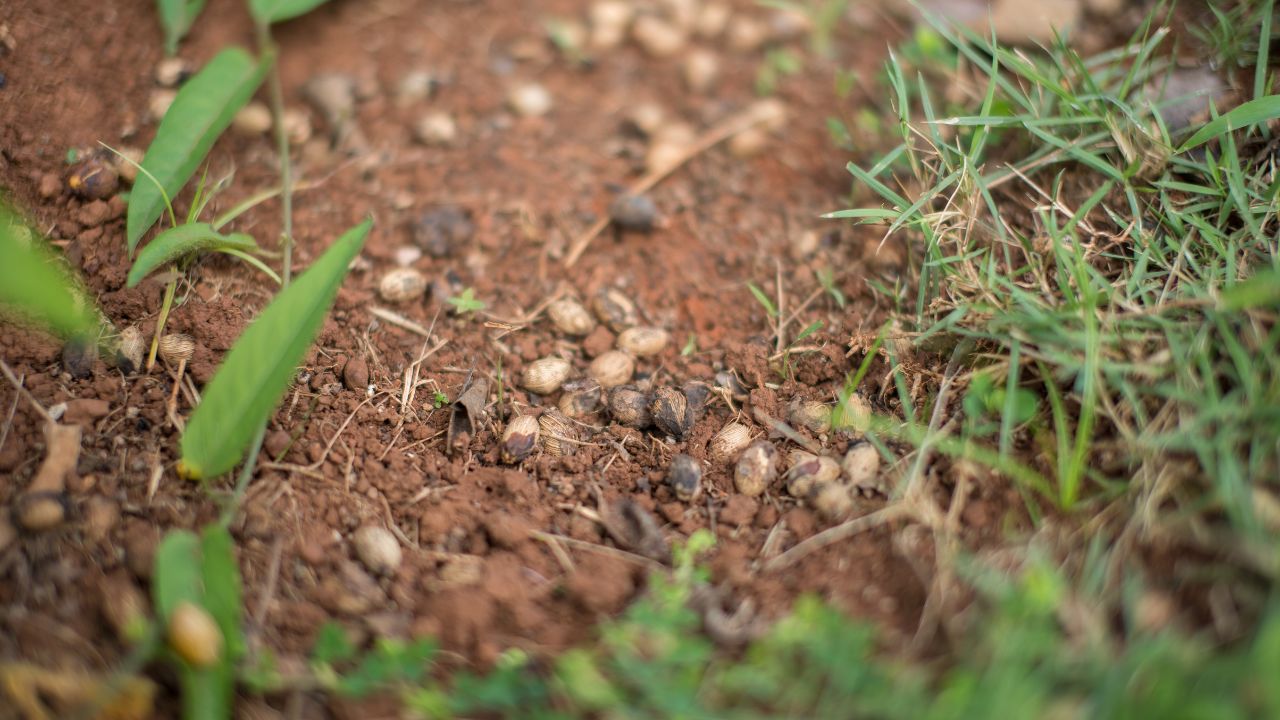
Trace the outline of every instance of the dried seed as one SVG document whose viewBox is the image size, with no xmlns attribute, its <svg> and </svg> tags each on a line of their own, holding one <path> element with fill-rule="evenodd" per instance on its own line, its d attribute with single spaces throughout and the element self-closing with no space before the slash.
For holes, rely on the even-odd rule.
<svg viewBox="0 0 1280 720">
<path fill-rule="evenodd" d="M 392 270 L 384 275 L 379 285 L 379 293 L 387 302 L 398 303 L 417 299 L 424 295 L 427 287 L 427 282 L 423 274 L 412 268 L 403 267 Z"/>
<path fill-rule="evenodd" d="M 614 388 L 609 392 L 608 401 L 608 409 L 611 417 L 617 422 L 625 426 L 640 429 L 647 427 L 651 421 L 651 416 L 649 410 L 649 400 L 646 394 L 633 386 L 622 386 Z"/>
<path fill-rule="evenodd" d="M 610 204 L 608 210 L 610 218 L 620 229 L 625 231 L 647 233 L 654 229 L 658 216 L 657 206 L 649 196 L 642 194 L 621 193 Z"/>
<path fill-rule="evenodd" d="M 22 529 L 31 532 L 43 532 L 61 526 L 68 517 L 69 500 L 64 493 L 57 491 L 29 491 L 18 497 L 13 509 L 14 518 Z"/>
<path fill-rule="evenodd" d="M 813 489 L 820 485 L 833 482 L 839 478 L 841 470 L 839 464 L 830 457 L 818 456 L 805 451 L 798 450 L 792 452 L 788 458 L 789 464 L 787 487 L 789 493 L 794 497 L 803 498 L 808 497 Z"/>
<path fill-rule="evenodd" d="M 681 390 L 687 401 L 690 411 L 693 415 L 695 422 L 697 417 L 701 414 L 711 393 L 711 388 L 708 383 L 698 380 L 691 380 L 682 385 Z"/>
<path fill-rule="evenodd" d="M 68 178 L 67 184 L 74 194 L 81 198 L 89 200 L 104 200 L 114 195 L 119 186 L 119 176 L 112 163 L 101 157 L 95 155 L 76 166 Z"/>
<path fill-rule="evenodd" d="M 575 299 L 566 297 L 552 302 L 547 308 L 547 313 L 555 327 L 562 333 L 572 336 L 586 336 L 596 327 L 596 321 L 583 305 Z"/>
<path fill-rule="evenodd" d="M 852 430 L 857 433 L 861 433 L 869 429 L 872 413 L 870 405 L 861 394 L 855 392 L 849 394 L 847 398 L 836 408 L 836 412 L 833 416 L 833 426 L 838 429 Z"/>
<path fill-rule="evenodd" d="M 169 643 L 173 650 L 190 665 L 199 668 L 207 667 L 217 663 L 221 655 L 223 644 L 223 635 L 212 617 L 204 608 L 184 600 L 175 607 L 169 620 L 167 631 Z"/>
<path fill-rule="evenodd" d="M 684 33 L 681 29 L 654 15 L 643 15 L 632 24 L 632 38 L 651 56 L 657 58 L 670 57 L 679 52 L 686 45 L 686 38 Z"/>
<path fill-rule="evenodd" d="M 585 378 L 564 383 L 562 395 L 558 404 L 560 411 L 570 418 L 580 418 L 596 412 L 602 407 L 603 393 L 601 385 L 593 379 Z"/>
<path fill-rule="evenodd" d="M 189 335 L 178 333 L 173 333 L 162 336 L 158 344 L 158 354 L 165 361 L 171 364 L 176 365 L 184 361 L 189 361 L 194 354 L 195 340 Z"/>
<path fill-rule="evenodd" d="M 751 436 L 750 429 L 745 425 L 736 421 L 732 421 L 727 424 L 713 437 L 708 446 L 708 454 L 713 463 L 726 464 L 734 462 L 750 442 Z"/>
<path fill-rule="evenodd" d="M 162 60 L 156 65 L 154 72 L 155 81 L 159 86 L 169 88 L 178 86 L 193 74 L 190 64 L 184 59 L 177 57 L 170 57 Z"/>
<path fill-rule="evenodd" d="M 549 91 L 542 85 L 535 83 L 526 83 L 512 89 L 507 97 L 508 106 L 519 115 L 525 117 L 534 117 L 544 115 L 552 109 L 553 99 Z"/>
<path fill-rule="evenodd" d="M 853 444 L 846 453 L 842 463 L 842 469 L 845 480 L 852 488 L 869 493 L 874 492 L 879 493 L 885 490 L 882 483 L 878 482 L 878 475 L 881 459 L 879 451 L 870 443 L 865 441 Z"/>
<path fill-rule="evenodd" d="M 852 514 L 855 504 L 854 498 L 847 487 L 837 482 L 828 482 L 814 485 L 810 492 L 809 503 L 822 515 L 828 519 L 834 521 L 842 520 Z"/>
<path fill-rule="evenodd" d="M 577 433 L 572 421 L 557 410 L 548 410 L 539 417 L 540 441 L 545 452 L 552 456 L 561 456 L 572 455 L 576 448 Z"/>
<path fill-rule="evenodd" d="M 175 99 L 177 94 L 173 89 L 157 89 L 152 91 L 148 99 L 148 111 L 152 120 L 159 122 L 165 115 Z"/>
<path fill-rule="evenodd" d="M 390 531 L 380 526 L 368 525 L 357 530 L 352 539 L 356 556 L 366 568 L 376 575 L 393 575 L 402 560 L 402 551 L 397 540 Z"/>
<path fill-rule="evenodd" d="M 415 123 L 413 129 L 415 139 L 427 146 L 449 146 L 456 140 L 458 133 L 457 125 L 452 116 L 444 112 L 437 111 L 426 114 Z"/>
<path fill-rule="evenodd" d="M 130 375 L 138 371 L 142 366 L 147 347 L 145 338 L 141 330 L 135 326 L 131 326 L 124 329 L 121 334 L 120 343 L 116 355 L 117 366 L 125 375 Z"/>
<path fill-rule="evenodd" d="M 690 501 L 696 498 L 700 492 L 703 470 L 701 464 L 689 455 L 683 454 L 676 454 L 672 458 L 667 477 L 668 482 L 678 498 L 684 501 Z"/>
<path fill-rule="evenodd" d="M 652 136 L 662 125 L 666 117 L 666 113 L 661 106 L 654 103 L 642 103 L 635 106 L 628 115 L 627 121 L 628 127 L 644 137 Z"/>
<path fill-rule="evenodd" d="M 369 376 L 368 365 L 363 357 L 357 356 L 347 360 L 343 367 L 342 374 L 343 382 L 347 389 L 358 392 L 364 392 L 369 384 Z"/>
<path fill-rule="evenodd" d="M 792 425 L 801 428 L 806 429 L 816 434 L 827 433 L 831 427 L 832 408 L 823 402 L 796 398 L 790 403 L 789 418 Z"/>
<path fill-rule="evenodd" d="M 718 56 L 712 51 L 703 48 L 699 48 L 690 52 L 686 58 L 682 67 L 684 80 L 689 89 L 696 93 L 704 93 L 710 90 L 715 83 L 720 74 L 720 62 Z"/>
<path fill-rule="evenodd" d="M 560 388 L 570 375 L 571 367 L 569 362 L 559 356 L 549 356 L 537 360 L 527 365 L 522 374 L 522 386 L 530 391 L 544 395 L 553 393 Z"/>
<path fill-rule="evenodd" d="M 680 441 L 693 426 L 693 414 L 683 393 L 670 387 L 663 387 L 656 390 L 650 403 L 649 412 L 656 428 Z"/>
<path fill-rule="evenodd" d="M 638 324 L 639 320 L 638 312 L 633 302 L 618 290 L 610 288 L 604 288 L 592 300 L 592 309 L 597 317 L 612 330 L 619 333 Z"/>
<path fill-rule="evenodd" d="M 517 416 L 508 422 L 502 437 L 501 453 L 502 461 L 509 464 L 517 463 L 530 455 L 537 444 L 539 436 L 539 422 L 535 416 L 527 414 Z"/>
<path fill-rule="evenodd" d="M 622 350 L 636 357 L 647 357 L 659 354 L 669 344 L 670 335 L 666 330 L 652 327 L 632 327 L 621 332 L 617 339 L 617 347 Z"/>
<path fill-rule="evenodd" d="M 777 477 L 777 453 L 772 444 L 767 441 L 758 441 L 745 449 L 737 461 L 734 478 L 735 488 L 744 495 L 755 496 L 762 495 Z"/>
<path fill-rule="evenodd" d="M 591 45 L 598 49 L 610 49 L 619 45 L 623 39 L 634 12 L 633 4 L 620 0 L 601 0 L 592 4 L 589 10 L 589 17 L 591 28 Z"/>
<path fill-rule="evenodd" d="M 630 381 L 635 369 L 635 361 L 628 353 L 617 350 L 610 350 L 599 355 L 591 363 L 588 369 L 588 373 L 601 387 L 608 388 L 616 387 L 625 384 Z"/>
<path fill-rule="evenodd" d="M 257 101 L 251 101 L 233 115 L 231 126 L 234 131 L 246 137 L 254 137 L 263 135 L 270 131 L 273 122 L 270 109 L 264 103 Z"/>
</svg>

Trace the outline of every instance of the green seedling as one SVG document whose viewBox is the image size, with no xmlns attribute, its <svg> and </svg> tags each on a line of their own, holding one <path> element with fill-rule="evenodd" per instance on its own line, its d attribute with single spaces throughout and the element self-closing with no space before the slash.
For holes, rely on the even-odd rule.
<svg viewBox="0 0 1280 720">
<path fill-rule="evenodd" d="M 824 267 L 817 270 L 816 275 L 820 285 L 824 290 L 832 299 L 840 309 L 844 309 L 847 302 L 846 298 L 841 290 L 835 285 L 834 272 L 830 267 Z"/>
<path fill-rule="evenodd" d="M 748 282 L 747 286 L 752 295 L 763 308 L 769 318 L 776 318 L 778 314 L 777 307 L 769 297 L 757 286 L 753 283 Z"/>
<path fill-rule="evenodd" d="M 439 409 L 444 407 L 449 404 L 450 401 L 448 395 L 440 391 L 437 391 L 433 394 L 432 405 L 434 409 Z"/>
<path fill-rule="evenodd" d="M 460 315 L 484 310 L 487 306 L 485 302 L 475 298 L 474 292 L 473 288 L 466 288 L 457 296 L 448 298 L 447 302 L 453 306 L 455 313 Z"/>
<path fill-rule="evenodd" d="M 0 204 L 0 257 L 5 258 L 0 264 L 0 306 L 21 318 L 48 329 L 63 338 L 96 337 L 99 332 L 99 322 L 92 302 L 81 289 L 68 268 L 55 257 L 44 239 L 35 233 L 7 206 Z"/>
<path fill-rule="evenodd" d="M 175 54 L 179 42 L 183 39 L 206 4 L 206 0 L 157 0 L 157 7 L 165 35 L 165 53 L 171 56 Z"/>
<path fill-rule="evenodd" d="M 798 75 L 804 68 L 804 61 L 801 55 L 786 48 L 775 48 L 768 50 L 757 71 L 755 88 L 758 95 L 772 95 L 777 89 L 783 77 Z"/>
<path fill-rule="evenodd" d="M 305 354 L 330 307 L 351 261 L 360 250 L 371 227 L 368 220 L 346 232 L 291 286 L 282 290 L 236 342 L 206 388 L 202 401 L 193 414 L 182 437 L 182 458 L 179 463 L 179 473 L 190 479 L 212 478 L 230 470 L 239 461 L 258 428 L 263 426 L 294 375 L 294 370 Z"/>
<path fill-rule="evenodd" d="M 681 356 L 688 357 L 697 352 L 698 347 L 696 334 L 690 333 L 688 336 L 686 341 L 681 350 Z"/>
</svg>

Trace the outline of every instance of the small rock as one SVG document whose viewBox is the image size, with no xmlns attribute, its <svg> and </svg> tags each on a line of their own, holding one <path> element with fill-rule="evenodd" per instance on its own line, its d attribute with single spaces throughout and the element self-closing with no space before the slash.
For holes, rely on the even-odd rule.
<svg viewBox="0 0 1280 720">
<path fill-rule="evenodd" d="M 767 41 L 769 32 L 767 27 L 764 23 L 746 16 L 735 16 L 729 21 L 727 29 L 727 38 L 729 46 L 732 50 L 739 52 L 752 52 L 759 49 Z"/>
<path fill-rule="evenodd" d="M 404 75 L 398 84 L 396 90 L 396 103 L 402 107 L 406 107 L 428 99 L 434 92 L 439 83 L 435 77 L 430 72 L 423 70 L 414 70 Z"/>
<path fill-rule="evenodd" d="M 305 82 L 302 88 L 303 97 L 312 105 L 324 120 L 330 131 L 332 141 L 336 145 L 346 136 L 355 115 L 355 94 L 356 82 L 354 78 L 348 75 L 336 73 L 327 73 L 314 76 Z"/>
<path fill-rule="evenodd" d="M 306 112 L 298 109 L 286 109 L 283 114 L 282 121 L 290 145 L 299 146 L 304 144 L 312 137 L 313 129 L 309 116 Z"/>
<path fill-rule="evenodd" d="M 63 417 L 64 423 L 84 425 L 104 416 L 110 411 L 110 405 L 108 401 L 100 399 L 82 398 L 66 402 L 66 410 Z"/>
<path fill-rule="evenodd" d="M 38 186 L 38 193 L 41 198 L 47 200 L 51 199 L 57 196 L 61 193 L 63 185 L 61 179 L 55 173 L 46 173 L 41 176 Z"/>
<path fill-rule="evenodd" d="M 641 103 L 633 107 L 626 120 L 629 127 L 644 136 L 652 136 L 661 128 L 666 118 L 666 113 L 662 107 L 655 103 Z"/>
<path fill-rule="evenodd" d="M 393 259 L 396 264 L 401 267 L 409 267 L 419 260 L 423 255 L 422 250 L 415 246 L 410 245 L 408 246 L 400 246 L 394 252 Z"/>
<path fill-rule="evenodd" d="M 368 525 L 358 529 L 353 537 L 353 544 L 357 557 L 366 568 L 376 575 L 391 575 L 395 572 L 402 560 L 402 552 L 397 540 L 391 532 L 380 526 Z"/>
<path fill-rule="evenodd" d="M 1212 103 L 1221 103 L 1229 91 L 1217 73 L 1205 68 L 1186 68 L 1175 70 L 1164 77 L 1151 81 L 1144 89 L 1143 93 L 1149 102 L 1156 106 L 1170 133 L 1176 133 L 1186 129 L 1206 116 Z"/>
<path fill-rule="evenodd" d="M 599 0 L 590 6 L 589 19 L 591 28 L 590 43 L 594 48 L 605 50 L 614 48 L 621 44 L 634 13 L 634 9 L 631 3 L 620 0 Z"/>
<path fill-rule="evenodd" d="M 160 86 L 166 88 L 174 88 L 187 80 L 192 74 L 191 66 L 184 59 L 176 57 L 162 59 L 156 66 L 154 75 L 156 83 Z"/>
<path fill-rule="evenodd" d="M 624 193 L 617 196 L 611 203 L 609 207 L 609 217 L 621 230 L 647 233 L 653 231 L 658 215 L 658 211 L 656 205 L 648 195 Z"/>
<path fill-rule="evenodd" d="M 231 126 L 234 131 L 244 136 L 255 137 L 263 135 L 269 132 L 272 126 L 272 119 L 271 112 L 265 104 L 259 101 L 251 101 L 239 110 L 233 117 Z"/>
<path fill-rule="evenodd" d="M 695 24 L 695 30 L 698 35 L 706 39 L 715 39 L 723 33 L 732 16 L 732 9 L 727 3 L 719 2 L 708 2 L 703 5 Z"/>
<path fill-rule="evenodd" d="M 750 497 L 743 495 L 732 495 L 727 500 L 724 507 L 719 514 L 719 520 L 725 524 L 732 527 L 744 526 L 752 523 L 757 511 L 757 501 Z"/>
<path fill-rule="evenodd" d="M 110 207 L 104 200 L 95 200 L 84 205 L 77 211 L 76 219 L 79 223 L 88 228 L 96 227 L 104 223 L 110 219 L 112 212 Z"/>
<path fill-rule="evenodd" d="M 429 113 L 421 118 L 414 126 L 414 137 L 420 142 L 429 146 L 446 146 L 452 144 L 456 139 L 458 131 L 456 124 L 451 115 L 447 113 L 438 111 Z"/>
<path fill-rule="evenodd" d="M 158 122 L 162 119 L 176 97 L 176 92 L 169 89 L 157 89 L 150 94 L 148 102 L 148 109 L 150 116 L 153 121 Z"/>
<path fill-rule="evenodd" d="M 288 449 L 292 441 L 289 432 L 283 429 L 276 429 L 268 434 L 264 442 L 264 446 L 270 458 L 277 461 L 282 458 L 284 454 Z"/>
<path fill-rule="evenodd" d="M 510 92 L 507 99 L 509 107 L 519 115 L 526 117 L 535 117 L 544 115 L 552 109 L 553 101 L 551 94 L 544 86 L 536 83 L 526 83 L 515 87 Z"/>
<path fill-rule="evenodd" d="M 84 528 L 85 537 L 94 542 L 99 542 L 108 536 L 120 519 L 120 506 L 108 497 L 96 496 L 88 501 L 84 514 L 85 521 Z"/>
<path fill-rule="evenodd" d="M 691 51 L 684 61 L 683 70 L 683 76 L 686 84 L 690 90 L 699 93 L 704 93 L 710 90 L 718 78 L 720 71 L 720 64 L 717 54 L 707 49 L 700 48 Z"/>
<path fill-rule="evenodd" d="M 357 356 L 348 360 L 343 369 L 343 382 L 349 390 L 363 393 L 369 384 L 369 373 L 366 361 L 361 357 Z"/>
<path fill-rule="evenodd" d="M 632 37 L 643 50 L 651 56 L 657 58 L 664 58 L 673 56 L 683 49 L 686 43 L 685 34 L 677 27 L 658 17 L 651 15 L 644 15 L 635 21 L 632 27 Z"/>
<path fill-rule="evenodd" d="M 87 378 L 92 375 L 95 362 L 97 358 L 97 347 L 93 341 L 80 338 L 73 338 L 64 344 L 62 354 L 62 362 L 64 370 L 74 378 L 79 379 Z"/>
<path fill-rule="evenodd" d="M 413 227 L 413 239 L 416 245 L 432 257 L 439 258 L 449 257 L 472 239 L 475 228 L 466 209 L 452 205 L 445 205 L 424 212 Z"/>
</svg>

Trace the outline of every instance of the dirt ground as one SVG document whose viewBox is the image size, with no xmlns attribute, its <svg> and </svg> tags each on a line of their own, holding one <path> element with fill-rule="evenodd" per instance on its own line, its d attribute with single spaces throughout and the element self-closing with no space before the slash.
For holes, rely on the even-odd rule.
<svg viewBox="0 0 1280 720">
<path fill-rule="evenodd" d="M 305 187 L 295 201 L 298 266 L 306 268 L 341 231 L 371 214 L 377 223 L 296 383 L 271 422 L 263 458 L 235 525 L 251 634 L 286 660 L 304 657 L 320 624 L 333 617 L 367 636 L 438 636 L 463 664 L 483 667 L 508 647 L 548 654 L 590 639 L 597 621 L 620 611 L 642 591 L 648 568 L 598 521 L 628 501 L 656 519 L 669 542 L 709 527 L 719 541 L 709 560 L 716 580 L 733 600 L 751 600 L 765 618 L 777 617 L 807 592 L 883 627 L 889 642 L 914 635 L 928 591 L 917 571 L 931 551 L 896 539 L 893 526 L 856 536 L 777 571 L 762 562 L 832 524 L 776 485 L 756 499 L 735 492 L 731 466 L 708 462 L 702 496 L 685 503 L 664 482 L 673 453 L 706 460 L 710 438 L 734 417 L 767 436 L 755 412 L 784 420 L 793 398 L 831 400 L 864 356 L 849 345 L 884 322 L 868 284 L 893 284 L 906 250 L 818 215 L 848 205 L 850 154 L 833 145 L 825 120 L 866 104 L 889 43 L 908 30 L 899 15 L 864 7 L 841 28 L 834 58 L 806 54 L 806 71 L 779 85 L 787 120 L 754 156 L 720 145 L 699 154 L 650 192 L 662 219 L 653 233 L 605 231 L 570 269 L 563 261 L 575 237 L 605 212 L 616 191 L 639 177 L 647 144 L 625 121 L 632 107 L 652 101 L 701 132 L 751 105 L 764 49 L 734 50 L 724 37 L 690 42 L 718 53 L 722 74 L 710 92 L 690 92 L 681 75 L 681 57 L 655 58 L 628 41 L 577 67 L 544 38 L 545 17 L 585 17 L 584 2 L 338 1 L 278 29 L 286 104 L 308 113 L 315 136 L 294 151 Z M 165 530 L 213 521 L 230 478 L 199 486 L 176 477 L 179 432 L 165 411 L 174 369 L 128 375 L 100 360 L 83 380 L 65 372 L 59 342 L 5 323 L 0 354 L 43 406 L 66 404 L 65 421 L 84 424 L 83 450 L 68 496 L 72 520 L 52 533 L 19 536 L 0 550 L 0 657 L 59 667 L 110 668 L 126 652 L 108 621 L 123 586 L 146 595 L 153 551 Z M 65 187 L 68 149 L 108 145 L 145 148 L 156 128 L 148 110 L 163 49 L 152 3 L 13 0 L 0 7 L 12 48 L 0 55 L 0 184 L 67 255 L 116 327 L 154 328 L 164 285 L 153 280 L 126 290 L 123 200 L 93 203 L 74 198 Z M 746 388 L 745 403 L 714 395 L 683 440 L 624 428 L 602 413 L 582 418 L 575 454 L 501 464 L 498 438 L 505 418 L 556 404 L 521 388 L 517 379 L 531 360 L 556 353 L 571 359 L 577 376 L 616 339 L 602 326 L 584 339 L 564 337 L 538 310 L 565 293 L 585 300 L 613 287 L 633 299 L 644 322 L 670 331 L 671 343 L 636 366 L 640 383 L 675 387 L 733 372 Z M 207 257 L 188 274 L 168 326 L 198 343 L 177 413 L 189 417 L 197 390 L 273 292 L 269 280 L 240 263 Z M 9 508 L 34 473 L 46 450 L 39 419 L 6 382 L 1 388 L 0 508 Z M 231 132 L 212 151 L 211 175 L 235 168 L 234 184 L 214 203 L 221 209 L 278 181 L 272 139 Z M 212 0 L 179 53 L 197 67 L 229 43 L 251 45 L 252 27 L 239 2 Z M 301 94 L 304 82 L 322 72 L 353 76 L 359 95 L 354 131 L 332 148 L 329 127 Z M 489 421 L 460 453 L 445 452 L 448 409 L 432 407 L 436 390 L 454 400 L 470 377 L 489 380 Z M 1017 494 L 1005 486 L 976 488 L 962 517 L 963 532 L 977 545 L 1024 523 Z M 405 557 L 391 577 L 372 577 L 356 559 L 351 536 L 365 525 L 394 527 Z M 824 329 L 802 340 L 785 379 L 770 317 L 746 289 L 749 281 L 778 297 L 789 339 L 818 319 Z M 380 278 L 406 259 L 436 285 L 423 300 L 390 305 L 377 294 Z M 541 117 L 520 117 L 505 106 L 509 88 L 530 80 L 546 86 L 554 106 Z M 445 111 L 458 123 L 452 146 L 426 146 L 414 140 L 414 123 L 429 111 Z M 279 204 L 268 201 L 235 224 L 267 246 L 279 231 Z M 879 358 L 865 382 L 872 407 L 891 413 L 895 400 Z M 488 309 L 459 317 L 441 300 L 468 286 Z M 430 98 L 406 99 L 398 88 L 415 71 L 438 79 Z M 806 434 L 838 457 L 853 439 L 842 433 Z M 818 271 L 829 270 L 849 303 L 843 310 L 819 286 Z M 429 242 L 442 208 L 456 209 L 450 238 Z M 843 100 L 833 90 L 836 68 L 854 71 L 855 90 Z M 427 329 L 429 338 L 372 314 L 384 307 Z M 734 12 L 770 23 L 771 11 L 744 0 Z M 367 366 L 369 390 L 345 377 L 348 364 Z M 404 404 L 406 377 L 418 381 Z"/>
</svg>

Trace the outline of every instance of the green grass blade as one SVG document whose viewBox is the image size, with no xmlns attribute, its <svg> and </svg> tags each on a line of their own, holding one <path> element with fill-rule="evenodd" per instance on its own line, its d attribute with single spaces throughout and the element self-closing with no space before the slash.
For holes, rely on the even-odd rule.
<svg viewBox="0 0 1280 720">
<path fill-rule="evenodd" d="M 217 139 L 230 123 L 234 115 L 253 95 L 265 76 L 266 65 L 258 62 L 241 48 L 229 48 L 220 53 L 182 87 L 163 119 L 141 165 L 159 185 L 138 184 L 132 191 L 127 214 L 127 242 L 131 255 L 143 236 L 164 211 L 164 196 L 174 197 L 191 177 Z"/>
<path fill-rule="evenodd" d="M 166 534 L 156 549 L 152 577 L 152 593 L 157 617 L 162 625 L 167 623 L 175 608 L 183 601 L 199 605 L 202 593 L 201 584 L 200 543 L 193 533 L 183 530 L 174 530 Z"/>
<path fill-rule="evenodd" d="M 216 476 L 233 469 L 259 426 L 267 418 L 292 379 L 296 366 L 302 359 L 320 327 L 351 261 L 360 250 L 373 222 L 367 220 L 348 231 L 292 285 L 281 292 L 240 337 L 205 390 L 204 399 L 193 414 L 182 437 L 182 458 L 178 468 L 184 476 L 193 479 Z"/>
<path fill-rule="evenodd" d="M 328 0 L 250 0 L 249 9 L 255 21 L 261 24 L 271 24 L 291 19 L 307 13 Z"/>
<path fill-rule="evenodd" d="M 1232 131 L 1268 121 L 1280 117 L 1280 95 L 1269 95 L 1246 102 L 1207 123 L 1191 136 L 1177 151 L 1181 153 L 1205 143 L 1212 139 Z"/>
<path fill-rule="evenodd" d="M 776 317 L 778 314 L 777 308 L 767 295 L 757 286 L 753 283 L 748 282 L 747 285 L 749 290 L 756 299 L 763 307 L 770 318 Z"/>
<path fill-rule="evenodd" d="M 173 55 L 176 51 L 178 44 L 187 33 L 195 20 L 206 4 L 206 0 L 157 0 L 157 6 L 165 36 L 165 50 L 167 55 Z"/>
<path fill-rule="evenodd" d="M 214 249 L 215 250 L 237 258 L 253 266 L 273 280 L 278 285 L 282 285 L 282 281 L 279 275 L 272 269 L 256 257 L 248 253 L 232 247 L 221 246 Z"/>
<path fill-rule="evenodd" d="M 96 322 L 89 302 L 40 236 L 29 229 L 8 209 L 0 205 L 0 275 L 0 304 L 17 312 L 20 316 L 67 337 L 93 332 Z"/>
<path fill-rule="evenodd" d="M 252 237 L 244 233 L 220 234 L 205 223 L 193 223 L 169 229 L 159 234 L 140 251 L 127 277 L 127 286 L 131 288 L 136 286 L 155 269 L 190 254 L 210 250 L 234 249 L 244 251 L 257 250 L 257 245 Z"/>
</svg>

